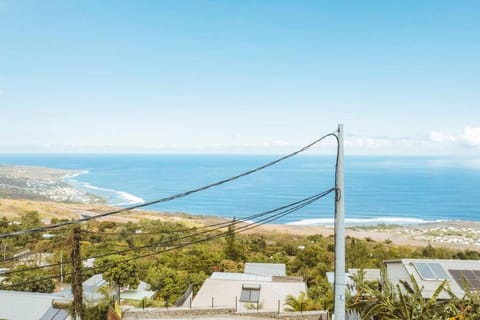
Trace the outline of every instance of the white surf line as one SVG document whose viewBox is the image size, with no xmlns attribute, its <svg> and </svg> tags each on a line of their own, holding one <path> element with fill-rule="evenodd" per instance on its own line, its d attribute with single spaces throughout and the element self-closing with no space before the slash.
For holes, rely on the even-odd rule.
<svg viewBox="0 0 480 320">
<path fill-rule="evenodd" d="M 69 180 L 75 184 L 78 184 L 87 189 L 95 190 L 117 195 L 117 197 L 114 197 L 106 195 L 99 195 L 102 196 L 107 196 L 108 200 L 112 200 L 112 198 L 119 198 L 125 200 L 118 203 L 110 203 L 110 205 L 119 206 L 126 205 L 130 205 L 144 203 L 145 200 L 132 194 L 122 191 L 108 188 L 104 188 L 96 186 L 84 181 L 79 181 L 74 178 L 84 174 L 89 174 L 89 170 L 81 170 L 83 171 L 68 176 L 64 179 Z"/>
<path fill-rule="evenodd" d="M 351 225 L 367 225 L 390 224 L 406 225 L 411 224 L 418 224 L 436 222 L 442 222 L 446 220 L 428 220 L 416 218 L 394 217 L 377 217 L 375 218 L 346 218 L 344 223 Z M 334 222 L 334 218 L 318 218 L 316 219 L 306 219 L 298 221 L 290 222 L 286 223 L 286 225 L 332 225 Z"/>
</svg>

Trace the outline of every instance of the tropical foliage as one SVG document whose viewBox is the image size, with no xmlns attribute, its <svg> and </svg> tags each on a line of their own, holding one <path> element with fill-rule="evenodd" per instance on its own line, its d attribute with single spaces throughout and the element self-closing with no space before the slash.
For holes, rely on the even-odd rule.
<svg viewBox="0 0 480 320">
<path fill-rule="evenodd" d="M 362 319 L 385 320 L 432 320 L 449 319 L 453 320 L 468 319 L 476 320 L 480 319 L 480 297 L 477 293 L 467 290 L 464 297 L 457 298 L 450 289 L 446 280 L 440 284 L 430 297 L 425 298 L 423 294 L 423 288 L 419 286 L 417 282 L 412 275 L 408 281 L 400 281 L 400 283 L 394 285 L 388 279 L 384 271 L 380 282 L 366 282 L 362 274 L 353 278 L 357 290 L 354 296 L 350 297 L 348 306 L 350 310 L 354 310 L 360 314 Z"/>
<path fill-rule="evenodd" d="M 305 292 L 301 292 L 299 296 L 297 297 L 296 297 L 292 295 L 288 295 L 285 300 L 285 311 L 296 311 L 300 312 L 304 311 L 317 310 L 322 309 L 318 302 L 308 297 Z"/>
<path fill-rule="evenodd" d="M 95 272 L 104 271 L 104 277 L 113 285 L 135 287 L 140 279 L 147 282 L 156 293 L 154 305 L 172 305 L 191 284 L 195 293 L 207 277 L 215 271 L 243 272 L 244 261 L 255 262 L 286 263 L 288 275 L 302 276 L 307 283 L 308 291 L 301 296 L 289 298 L 287 308 L 305 310 L 314 309 L 333 310 L 333 290 L 326 278 L 326 272 L 333 270 L 334 256 L 334 238 L 320 235 L 304 236 L 272 232 L 237 234 L 233 228 L 226 228 L 207 233 L 179 223 L 145 220 L 137 222 L 122 223 L 106 221 L 91 221 L 82 226 L 83 230 L 81 245 L 82 257 L 86 259 L 93 256 L 105 256 L 96 260 L 95 268 L 84 268 L 83 277 L 87 278 Z M 449 317 L 462 316 L 466 319 L 479 319 L 480 301 L 475 292 L 467 292 L 465 297 L 454 297 L 447 303 L 435 299 L 423 300 L 418 292 L 422 290 L 413 280 L 393 285 L 384 279 L 380 282 L 368 283 L 358 274 L 356 280 L 356 294 L 349 298 L 349 308 L 357 311 L 365 319 L 434 319 L 448 315 Z M 20 286 L 20 282 L 26 282 L 30 276 L 38 279 L 48 275 L 60 275 L 60 257 L 65 261 L 69 259 L 69 230 L 58 229 L 50 232 L 53 238 L 42 238 L 40 234 L 12 237 L 0 243 L 3 253 L 0 257 L 0 266 L 13 269 L 20 268 L 13 255 L 27 249 L 32 251 L 53 253 L 51 267 L 37 270 L 32 275 L 26 271 L 7 278 L 5 284 L 18 281 L 18 287 L 5 287 L 9 289 L 48 292 L 59 284 L 60 277 L 53 279 L 48 283 L 39 282 L 33 287 Z M 421 248 L 398 246 L 389 241 L 377 242 L 370 239 L 358 239 L 346 237 L 346 268 L 380 268 L 383 264 L 383 260 L 405 258 L 480 259 L 480 254 L 476 251 L 455 250 L 428 246 Z M 41 225 L 37 212 L 30 212 L 16 222 L 0 218 L 0 233 L 15 231 Z M 64 282 L 69 283 L 70 268 L 68 263 L 63 263 Z M 449 289 L 444 283 L 435 294 L 449 294 Z M 210 234 L 218 237 L 209 241 L 201 241 Z M 129 250 L 129 255 L 112 253 Z"/>
<path fill-rule="evenodd" d="M 119 298 L 120 289 L 126 287 L 133 289 L 137 288 L 139 284 L 138 267 L 137 261 L 126 256 L 116 255 L 111 255 L 95 260 L 95 270 L 103 275 L 103 278 L 111 285 L 116 288 L 117 296 Z"/>
<path fill-rule="evenodd" d="M 40 269 L 34 270 L 29 270 L 29 267 L 21 265 L 11 270 L 11 272 L 19 272 L 17 273 L 13 273 L 8 275 L 3 286 L 8 290 L 12 285 L 16 290 L 30 292 L 50 293 L 54 291 L 55 287 L 55 282 L 48 273 Z M 2 289 L 2 285 L 0 282 L 0 289 Z"/>
</svg>

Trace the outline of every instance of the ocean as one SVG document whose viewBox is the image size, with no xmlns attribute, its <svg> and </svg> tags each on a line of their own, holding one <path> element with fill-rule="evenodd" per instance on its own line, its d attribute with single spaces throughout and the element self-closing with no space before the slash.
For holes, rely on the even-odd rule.
<svg viewBox="0 0 480 320">
<path fill-rule="evenodd" d="M 347 156 L 345 160 L 345 199 L 347 224 L 410 224 L 446 220 L 480 221 L 480 159 L 466 159 L 418 157 Z M 273 155 L 44 155 L 0 155 L 0 164 L 44 166 L 54 168 L 82 170 L 83 174 L 71 178 L 66 181 L 80 189 L 105 197 L 113 205 L 126 206 L 153 200 L 199 187 L 264 164 L 278 157 Z M 192 214 L 242 218 L 287 204 L 334 187 L 335 156 L 300 155 L 247 177 L 180 199 L 151 206 L 151 210 L 166 212 L 184 212 Z M 308 206 L 280 219 L 275 223 L 309 225 L 319 224 L 328 225 L 333 224 L 334 196 L 331 194 Z"/>
</svg>

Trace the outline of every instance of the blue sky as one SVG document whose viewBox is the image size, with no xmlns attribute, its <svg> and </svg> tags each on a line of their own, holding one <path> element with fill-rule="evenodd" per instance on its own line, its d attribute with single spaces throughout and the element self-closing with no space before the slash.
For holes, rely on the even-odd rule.
<svg viewBox="0 0 480 320">
<path fill-rule="evenodd" d="M 480 155 L 480 21 L 480 1 L 130 1 L 26 1 L 0 0 L 0 152 L 136 152 L 275 153 L 290 150 L 336 128 L 337 123 L 344 123 L 346 132 L 346 152 L 351 154 L 458 155 Z M 330 152 L 328 145 L 315 152 Z"/>
</svg>

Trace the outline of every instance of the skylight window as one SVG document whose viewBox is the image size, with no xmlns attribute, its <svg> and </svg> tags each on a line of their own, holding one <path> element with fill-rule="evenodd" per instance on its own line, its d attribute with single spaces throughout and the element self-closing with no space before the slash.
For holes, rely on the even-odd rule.
<svg viewBox="0 0 480 320">
<path fill-rule="evenodd" d="M 443 280 L 448 278 L 448 275 L 441 265 L 440 263 L 414 263 L 415 268 L 423 280 Z"/>
</svg>

